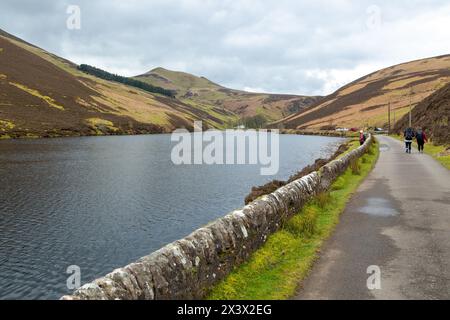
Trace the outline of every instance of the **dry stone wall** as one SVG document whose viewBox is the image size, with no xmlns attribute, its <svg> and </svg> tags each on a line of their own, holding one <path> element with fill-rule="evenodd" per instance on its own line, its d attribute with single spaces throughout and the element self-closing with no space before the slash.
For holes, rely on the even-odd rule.
<svg viewBox="0 0 450 320">
<path fill-rule="evenodd" d="M 63 300 L 143 299 L 151 300 L 178 299 L 201 299 L 208 293 L 209 289 L 225 277 L 237 266 L 249 259 L 250 255 L 263 245 L 269 235 L 277 231 L 290 217 L 299 212 L 303 205 L 318 193 L 329 188 L 333 181 L 348 168 L 352 160 L 361 157 L 373 141 L 371 135 L 364 145 L 352 151 L 341 158 L 326 165 L 318 172 L 314 172 L 279 189 L 273 193 L 265 196 L 195 231 L 186 238 L 176 241 L 145 257 L 81 287 L 70 296 L 63 296 Z"/>
</svg>

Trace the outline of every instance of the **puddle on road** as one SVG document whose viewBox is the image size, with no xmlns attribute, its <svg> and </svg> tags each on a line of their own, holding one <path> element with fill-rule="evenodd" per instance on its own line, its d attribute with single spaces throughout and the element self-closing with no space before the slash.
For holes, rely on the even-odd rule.
<svg viewBox="0 0 450 320">
<path fill-rule="evenodd" d="M 394 216 L 399 214 L 399 210 L 398 212 L 395 208 L 393 208 L 392 204 L 389 200 L 382 198 L 368 198 L 367 201 L 367 205 L 359 209 L 360 212 L 370 215 L 384 217 Z"/>
<path fill-rule="evenodd" d="M 390 150 L 390 147 L 386 144 L 380 144 L 379 149 L 381 152 L 385 152 Z"/>
</svg>

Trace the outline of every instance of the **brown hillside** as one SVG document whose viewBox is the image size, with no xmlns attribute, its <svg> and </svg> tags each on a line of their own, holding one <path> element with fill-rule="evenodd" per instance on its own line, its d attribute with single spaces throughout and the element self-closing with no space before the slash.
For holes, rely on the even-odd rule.
<svg viewBox="0 0 450 320">
<path fill-rule="evenodd" d="M 15 45 L 4 38 L 0 38 L 0 118 L 4 123 L 8 122 L 10 127 L 9 134 L 14 136 L 31 135 L 47 135 L 55 132 L 78 132 L 82 134 L 88 134 L 90 130 L 89 125 L 83 123 L 83 119 L 100 118 L 113 123 L 118 127 L 125 125 L 132 119 L 111 114 L 112 109 L 106 105 L 94 102 L 92 96 L 98 95 L 95 91 L 84 85 L 72 75 L 60 69 L 51 63 Z M 82 107 L 77 101 L 83 101 L 87 105 L 92 105 L 92 107 Z M 148 126 L 149 131 L 162 130 L 155 127 Z"/>
<path fill-rule="evenodd" d="M 191 128 L 194 120 L 203 120 L 206 126 L 220 128 L 225 126 L 227 122 L 235 121 L 237 116 L 230 111 L 212 107 L 192 106 L 176 99 L 172 99 L 113 82 L 105 81 L 85 74 L 77 70 L 75 64 L 44 51 L 2 31 L 0 35 L 0 137 L 52 136 L 106 134 L 125 134 L 167 132 L 180 127 Z"/>
<path fill-rule="evenodd" d="M 370 126 L 385 127 L 388 121 L 388 105 L 391 101 L 392 117 L 398 120 L 408 111 L 410 103 L 414 106 L 427 97 L 450 82 L 450 55 L 431 58 L 414 61 L 390 67 L 373 73 L 355 81 L 337 91 L 310 108 L 299 112 L 273 124 L 275 126 L 283 126 L 287 128 L 302 128 L 347 127 L 357 127 Z"/>
<path fill-rule="evenodd" d="M 415 107 L 412 112 L 412 125 L 414 128 L 421 127 L 432 136 L 434 144 L 450 144 L 450 132 L 449 128 L 450 108 L 450 83 L 424 100 Z M 400 133 L 409 125 L 409 115 L 405 115 L 396 125 L 395 130 Z"/>
<path fill-rule="evenodd" d="M 317 102 L 322 97 L 310 97 L 306 96 L 273 94 L 253 93 L 225 88 L 203 77 L 198 77 L 187 73 L 169 70 L 162 68 L 156 68 L 145 74 L 135 77 L 140 80 L 144 81 L 153 85 L 176 91 L 178 99 L 191 105 L 199 104 L 213 106 L 232 111 L 241 118 L 250 117 L 257 115 L 262 115 L 269 121 L 275 121 L 306 108 Z"/>
</svg>

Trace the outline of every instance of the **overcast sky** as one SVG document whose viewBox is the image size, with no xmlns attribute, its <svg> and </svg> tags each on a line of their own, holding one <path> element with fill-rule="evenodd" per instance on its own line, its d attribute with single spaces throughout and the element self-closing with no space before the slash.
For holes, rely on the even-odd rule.
<svg viewBox="0 0 450 320">
<path fill-rule="evenodd" d="M 388 0 L 382 1 L 348 0 L 157 0 L 0 0 L 0 28 L 56 54 L 78 63 L 87 63 L 127 76 L 142 74 L 158 66 L 203 76 L 228 87 L 253 91 L 304 94 L 329 94 L 341 86 L 372 71 L 395 64 L 415 59 L 450 53 L 450 4 L 448 0 Z M 67 19 L 74 17 L 66 12 L 69 5 L 78 5 L 81 12 L 81 28 L 73 30 L 67 28 Z"/>
</svg>

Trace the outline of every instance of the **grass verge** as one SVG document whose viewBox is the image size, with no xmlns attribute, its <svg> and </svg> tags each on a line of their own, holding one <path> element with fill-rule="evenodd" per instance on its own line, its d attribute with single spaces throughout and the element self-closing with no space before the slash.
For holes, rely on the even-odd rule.
<svg viewBox="0 0 450 320">
<path fill-rule="evenodd" d="M 207 298 L 211 300 L 277 300 L 288 299 L 294 295 L 300 282 L 305 278 L 314 262 L 323 243 L 330 235 L 339 221 L 339 217 L 351 196 L 374 166 L 379 155 L 378 142 L 371 146 L 370 152 L 366 153 L 359 161 L 360 170 L 355 175 L 350 168 L 334 182 L 329 192 L 319 195 L 309 203 L 296 215 L 287 222 L 281 230 L 270 236 L 264 246 L 255 252 L 248 262 L 238 267 L 225 279 L 215 287 Z"/>
<path fill-rule="evenodd" d="M 448 149 L 444 146 L 437 146 L 433 144 L 426 144 L 424 149 L 425 153 L 431 156 L 435 159 L 445 167 L 450 170 L 450 153 L 445 149 Z"/>
<path fill-rule="evenodd" d="M 446 151 L 448 147 L 449 146 L 439 145 L 435 145 L 431 143 L 426 143 L 428 144 L 425 144 L 424 152 L 429 155 L 431 156 L 445 167 L 450 170 L 450 152 Z M 399 135 L 390 135 L 394 138 L 401 141 L 405 141 L 403 137 Z M 413 145 L 416 149 L 418 147 L 416 142 L 414 142 Z"/>
</svg>

